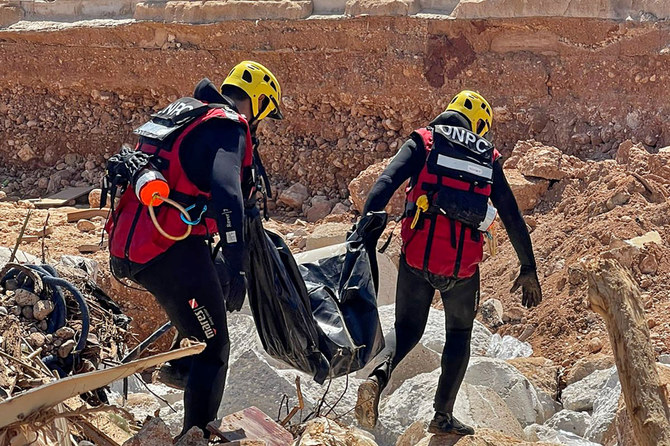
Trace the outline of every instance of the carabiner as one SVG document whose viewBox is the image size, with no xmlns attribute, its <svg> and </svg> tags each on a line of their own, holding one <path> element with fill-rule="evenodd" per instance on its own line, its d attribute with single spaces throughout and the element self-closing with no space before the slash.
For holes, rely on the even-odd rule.
<svg viewBox="0 0 670 446">
<path fill-rule="evenodd" d="M 207 209 L 207 205 L 204 205 L 200 214 L 197 220 L 193 221 L 192 220 L 188 220 L 182 213 L 180 216 L 181 220 L 186 224 L 190 226 L 194 226 L 200 223 L 203 216 Z M 188 212 L 195 207 L 195 204 L 194 204 L 184 209 Z"/>
</svg>

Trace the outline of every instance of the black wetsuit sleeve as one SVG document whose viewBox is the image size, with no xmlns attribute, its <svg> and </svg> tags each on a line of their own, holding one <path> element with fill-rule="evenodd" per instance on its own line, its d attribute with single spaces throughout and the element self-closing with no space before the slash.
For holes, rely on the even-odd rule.
<svg viewBox="0 0 670 446">
<path fill-rule="evenodd" d="M 219 233 L 222 241 L 224 257 L 232 269 L 242 271 L 245 245 L 243 238 L 243 199 L 241 185 L 241 169 L 246 146 L 246 133 L 241 125 L 228 120 L 213 119 L 200 127 L 187 137 L 183 143 L 190 150 L 183 150 L 180 154 L 180 159 L 188 178 L 204 191 L 211 191 L 212 196 L 210 204 L 216 216 Z"/>
<path fill-rule="evenodd" d="M 499 161 L 494 162 L 493 177 L 493 183 L 491 196 L 491 200 L 496 208 L 508 234 L 510 240 L 516 252 L 522 266 L 530 267 L 536 270 L 536 264 L 533 252 L 531 239 L 524 220 L 518 207 L 516 200 L 504 174 L 502 167 Z"/>
<path fill-rule="evenodd" d="M 397 189 L 409 178 L 419 174 L 425 162 L 425 150 L 422 143 L 418 143 L 413 139 L 408 139 L 401 147 L 396 155 L 377 180 L 373 186 L 370 192 L 363 211 L 364 215 L 370 212 L 380 211 L 384 209 Z"/>
</svg>

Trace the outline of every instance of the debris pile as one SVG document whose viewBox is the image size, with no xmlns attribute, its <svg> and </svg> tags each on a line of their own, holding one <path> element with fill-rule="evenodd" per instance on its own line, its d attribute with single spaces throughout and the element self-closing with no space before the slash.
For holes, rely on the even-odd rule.
<svg viewBox="0 0 670 446">
<path fill-rule="evenodd" d="M 5 398 L 42 384 L 41 376 L 44 369 L 34 365 L 41 363 L 60 377 L 93 371 L 99 368 L 103 363 L 110 364 L 120 360 L 126 348 L 129 335 L 128 328 L 130 320 L 112 299 L 107 296 L 83 271 L 59 264 L 60 274 L 51 265 L 22 265 L 8 262 L 0 272 L 0 313 L 4 315 L 0 321 L 0 386 Z M 106 398 L 103 392 L 97 392 L 90 402 L 95 403 L 95 397 L 104 402 Z M 62 275 L 71 279 L 65 281 Z M 40 372 L 40 376 L 35 376 L 36 371 Z"/>
</svg>

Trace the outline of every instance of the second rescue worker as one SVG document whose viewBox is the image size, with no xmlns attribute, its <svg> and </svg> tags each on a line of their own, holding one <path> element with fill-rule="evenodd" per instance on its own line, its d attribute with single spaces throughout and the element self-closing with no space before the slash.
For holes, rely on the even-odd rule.
<svg viewBox="0 0 670 446">
<path fill-rule="evenodd" d="M 425 128 L 415 131 L 405 143 L 374 185 L 365 206 L 364 213 L 383 210 L 397 188 L 410 178 L 401 235 L 403 241 L 397 282 L 395 328 L 386 338 L 386 347 L 377 357 L 378 366 L 359 388 L 356 416 L 362 426 L 372 428 L 377 423 L 379 396 L 388 382 L 394 369 L 419 342 L 423 334 L 435 289 L 441 293 L 446 321 L 446 337 L 441 360 L 441 373 L 434 402 L 435 415 L 429 426 L 430 433 L 468 435 L 475 431 L 452 416 L 454 404 L 470 358 L 470 339 L 479 299 L 479 265 L 483 256 L 483 242 L 486 233 L 498 212 L 521 263 L 521 271 L 512 290 L 523 287 L 522 305 L 530 308 L 539 304 L 542 297 L 529 233 L 498 159 L 500 155 L 486 137 L 491 128 L 493 113 L 489 104 L 480 94 L 465 90 L 454 97 L 448 107 Z M 489 198 L 495 207 L 488 205 Z"/>
</svg>

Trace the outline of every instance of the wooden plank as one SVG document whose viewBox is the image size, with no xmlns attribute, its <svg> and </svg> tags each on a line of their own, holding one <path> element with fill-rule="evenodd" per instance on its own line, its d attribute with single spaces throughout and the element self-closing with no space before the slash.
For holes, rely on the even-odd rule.
<svg viewBox="0 0 670 446">
<path fill-rule="evenodd" d="M 33 201 L 34 206 L 38 209 L 46 209 L 51 208 L 62 207 L 70 204 L 70 200 L 56 199 L 45 198 L 39 200 Z"/>
<path fill-rule="evenodd" d="M 190 346 L 151 356 L 107 369 L 90 372 L 72 376 L 34 388 L 22 394 L 0 402 L 0 429 L 23 419 L 36 412 L 53 406 L 72 397 L 91 391 L 151 367 L 179 358 L 199 354 L 205 347 L 205 343 L 196 343 Z"/>
<path fill-rule="evenodd" d="M 80 253 L 94 253 L 99 251 L 108 247 L 108 243 L 106 239 L 102 244 L 101 246 L 100 243 L 94 244 L 83 244 L 78 247 Z"/>
<path fill-rule="evenodd" d="M 45 198 L 33 200 L 31 200 L 37 209 L 42 209 L 60 207 L 72 204 L 74 204 L 75 200 L 89 193 L 93 188 L 93 186 L 84 186 L 80 187 L 70 187 L 62 190 L 57 193 Z"/>
<path fill-rule="evenodd" d="M 245 440 L 263 440 L 267 446 L 287 446 L 293 443 L 293 435 L 281 426 L 255 406 L 253 406 L 240 411 L 226 416 L 220 420 L 213 421 L 208 424 L 207 429 L 225 441 L 230 442 Z"/>
<path fill-rule="evenodd" d="M 72 211 L 67 213 L 67 222 L 70 223 L 76 222 L 82 219 L 89 219 L 98 216 L 103 217 L 107 217 L 110 210 L 109 208 L 98 209 L 94 208 L 86 209 Z"/>
<path fill-rule="evenodd" d="M 46 198 L 48 199 L 59 200 L 63 200 L 67 201 L 74 200 L 84 195 L 86 195 L 95 188 L 92 186 L 83 186 L 81 187 L 69 187 L 62 190 L 57 193 Z"/>
</svg>

